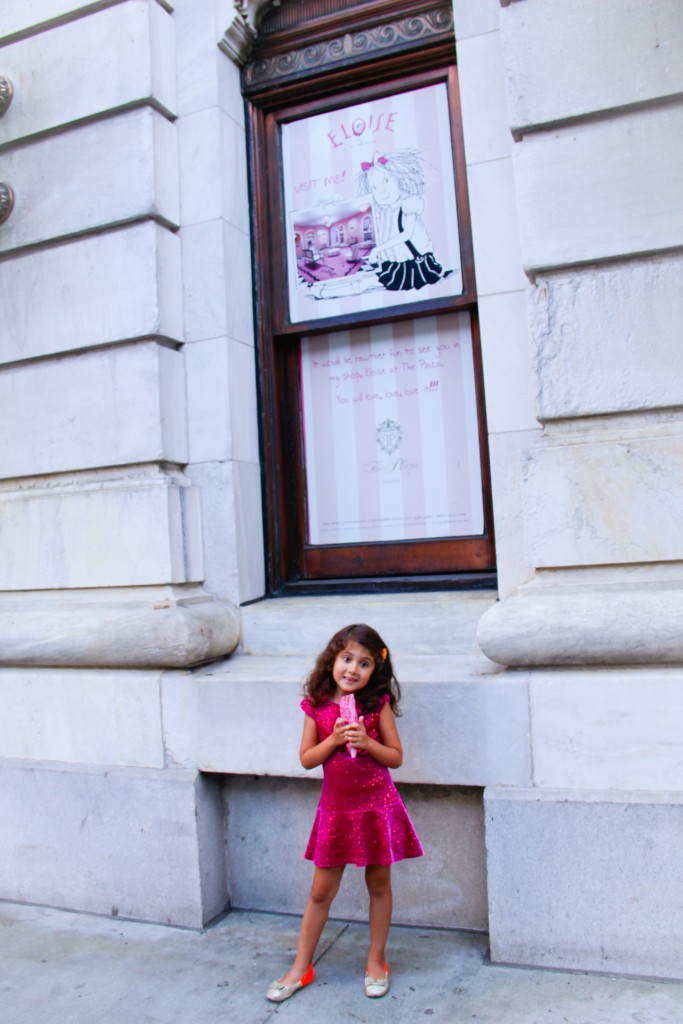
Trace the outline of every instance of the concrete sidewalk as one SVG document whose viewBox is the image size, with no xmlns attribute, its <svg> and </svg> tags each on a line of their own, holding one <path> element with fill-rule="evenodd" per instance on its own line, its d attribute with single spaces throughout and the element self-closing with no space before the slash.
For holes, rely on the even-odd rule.
<svg viewBox="0 0 683 1024">
<path fill-rule="evenodd" d="M 361 989 L 368 930 L 365 925 L 330 922 L 321 943 L 314 984 L 278 1006 L 264 999 L 266 984 L 287 968 L 298 934 L 299 918 L 237 911 L 202 933 L 3 902 L 0 902 L 0 1019 L 3 1024 L 249 1024 L 307 1024 L 448 1022 L 493 1024 L 679 1024 L 683 1021 L 683 984 L 550 971 L 492 966 L 486 959 L 487 940 L 481 935 L 395 926 L 390 939 L 391 991 L 383 1000 L 368 1000 Z"/>
</svg>

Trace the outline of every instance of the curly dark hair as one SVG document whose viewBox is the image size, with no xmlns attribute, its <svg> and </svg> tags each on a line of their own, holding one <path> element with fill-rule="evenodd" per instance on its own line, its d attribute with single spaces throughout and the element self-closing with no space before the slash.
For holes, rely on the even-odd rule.
<svg viewBox="0 0 683 1024">
<path fill-rule="evenodd" d="M 371 627 L 365 624 L 352 624 L 340 629 L 331 639 L 324 650 L 318 655 L 314 667 L 305 684 L 304 691 L 314 706 L 335 695 L 336 685 L 332 674 L 335 658 L 351 641 L 367 649 L 374 660 L 375 668 L 368 683 L 363 689 L 356 692 L 355 696 L 363 715 L 376 710 L 380 699 L 384 694 L 388 694 L 390 705 L 394 714 L 399 715 L 400 686 L 394 674 L 389 650 L 380 635 Z"/>
</svg>

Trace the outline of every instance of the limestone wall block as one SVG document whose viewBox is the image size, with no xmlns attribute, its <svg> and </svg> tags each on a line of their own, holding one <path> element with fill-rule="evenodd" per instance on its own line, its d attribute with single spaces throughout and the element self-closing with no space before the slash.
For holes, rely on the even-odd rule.
<svg viewBox="0 0 683 1024">
<path fill-rule="evenodd" d="M 177 235 L 152 220 L 8 258 L 3 264 L 0 276 L 0 321 L 5 327 L 0 364 L 153 335 L 181 341 L 183 336 L 182 291 L 180 241 Z"/>
<path fill-rule="evenodd" d="M 17 247 L 46 241 L 142 217 L 155 217 L 176 226 L 179 220 L 177 146 L 174 126 L 162 115 L 148 108 L 131 111 L 3 152 L 3 175 L 15 191 L 15 208 L 0 233 L 0 251 L 7 252 Z"/>
<path fill-rule="evenodd" d="M 484 374 L 487 424 L 490 434 L 499 434 L 539 428 L 535 412 L 535 396 L 536 384 L 532 364 L 526 293 L 522 290 L 483 296 L 479 302 L 479 320 L 481 331 L 481 346 Z"/>
<path fill-rule="evenodd" d="M 500 0 L 453 0 L 456 39 L 460 40 L 474 36 L 497 31 L 499 27 Z"/>
<path fill-rule="evenodd" d="M 536 567 L 582 566 L 683 560 L 683 539 L 680 528 L 680 512 L 683 502 L 683 439 L 680 422 L 672 420 L 657 426 L 625 429 L 597 437 L 565 434 L 563 438 L 545 439 L 530 451 L 525 469 L 524 490 L 524 510 L 525 530 L 530 557 Z"/>
<path fill-rule="evenodd" d="M 202 523 L 205 551 L 205 583 L 212 594 L 239 604 L 263 596 L 265 584 L 261 482 L 261 472 L 259 464 L 231 460 L 196 463 L 187 466 L 186 475 L 202 494 Z"/>
<path fill-rule="evenodd" d="M 680 852 L 683 841 L 683 796 L 680 792 L 656 794 L 632 792 L 614 793 L 580 790 L 524 790 L 493 788 L 485 793 L 491 959 L 497 962 L 657 977 L 682 978 L 680 951 L 683 935 L 680 894 L 683 886 L 683 863 Z"/>
<path fill-rule="evenodd" d="M 100 914 L 199 928 L 228 907 L 221 793 L 220 783 L 185 771 L 102 767 L 79 768 L 27 762 L 5 763 L 0 768 L 0 813 L 6 825 L 0 836 L 0 898 L 58 906 Z"/>
<path fill-rule="evenodd" d="M 252 252 L 249 234 L 223 220 L 215 219 L 207 222 L 190 225 L 181 229 L 183 264 L 184 299 L 186 341 L 194 341 L 228 336 L 253 347 L 253 313 L 251 264 Z"/>
<path fill-rule="evenodd" d="M 55 358 L 47 361 L 11 365 L 0 370 L 0 406 L 4 411 L 0 427 L 0 448 L 3 452 L 2 479 L 116 465 L 163 461 L 182 463 L 188 461 L 184 409 L 184 370 L 182 354 L 152 341 Z"/>
<path fill-rule="evenodd" d="M 683 105 L 675 104 L 567 127 L 551 132 L 540 132 L 525 137 L 514 149 L 515 175 L 524 267 L 531 271 L 679 247 L 683 236 L 683 205 L 680 201 L 680 182 L 683 175 Z"/>
<path fill-rule="evenodd" d="M 1 61 L 2 73 L 10 78 L 14 86 L 14 97 L 10 109 L 0 121 L 0 145 L 147 99 L 171 113 L 175 110 L 175 86 L 171 71 L 174 65 L 173 19 L 153 0 L 128 0 L 122 3 L 20 40 L 3 48 Z"/>
<path fill-rule="evenodd" d="M 62 478 L 45 478 L 30 485 L 0 490 L 0 590 L 17 590 L 133 586 L 200 581 L 203 575 L 199 496 L 180 474 L 144 469 Z"/>
<path fill-rule="evenodd" d="M 86 16 L 92 12 L 92 0 L 25 0 L 20 4 L 5 4 L 0 14 L 0 38 L 11 39 L 14 35 L 20 38 L 38 31 L 49 30 L 65 21 Z M 173 11 L 175 0 L 156 0 L 160 7 L 168 11 Z"/>
<path fill-rule="evenodd" d="M 570 3 L 549 3 L 544 0 L 527 0 L 501 10 L 500 23 L 506 59 L 511 125 L 517 130 L 596 112 L 629 106 L 680 94 L 683 89 L 683 62 L 679 59 L 683 46 L 683 18 L 679 0 L 658 0 L 654 3 L 644 3 L 640 0 L 574 0 Z"/>
<path fill-rule="evenodd" d="M 208 109 L 184 116 L 178 122 L 183 225 L 200 223 L 221 217 L 245 234 L 249 235 L 249 208 L 247 182 L 247 156 L 244 126 L 213 105 Z M 225 168 L 230 168 L 230 174 L 225 173 Z"/>
<path fill-rule="evenodd" d="M 0 671 L 0 690 L 3 712 L 0 722 L 0 758 L 8 758 L 107 765 L 164 767 L 164 756 L 159 704 L 159 672 L 73 670 L 9 668 Z"/>
<path fill-rule="evenodd" d="M 533 576 L 534 568 L 525 542 L 524 527 L 522 481 L 524 469 L 529 450 L 537 443 L 540 435 L 540 426 L 532 431 L 511 431 L 489 435 L 489 439 L 497 561 L 498 595 L 502 601 Z"/>
<path fill-rule="evenodd" d="M 456 32 L 459 78 L 466 160 L 470 164 L 511 156 L 514 142 L 510 131 L 506 101 L 506 88 L 499 34 L 496 30 L 464 39 L 458 36 L 458 23 L 456 6 Z"/>
<path fill-rule="evenodd" d="M 468 183 L 478 295 L 482 296 L 524 290 L 529 282 L 523 270 L 520 241 L 520 229 L 517 206 L 517 197 L 513 175 L 513 162 L 511 158 L 500 158 L 473 165 L 468 168 Z"/>
<path fill-rule="evenodd" d="M 564 670 L 531 672 L 529 681 L 532 722 L 532 743 L 535 784 L 545 788 L 556 788 L 667 791 L 679 789 L 683 775 L 683 671 L 674 667 L 661 669 L 614 668 L 595 673 Z"/>
<path fill-rule="evenodd" d="M 683 257 L 674 257 L 627 262 L 540 276 L 531 292 L 530 305 L 536 376 L 538 385 L 538 414 L 542 420 L 636 410 L 678 407 L 683 406 Z"/>
</svg>

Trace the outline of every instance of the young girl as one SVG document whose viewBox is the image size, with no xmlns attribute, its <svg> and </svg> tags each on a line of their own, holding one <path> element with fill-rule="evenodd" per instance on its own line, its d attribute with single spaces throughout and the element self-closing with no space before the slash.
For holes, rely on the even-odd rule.
<svg viewBox="0 0 683 1024">
<path fill-rule="evenodd" d="M 385 946 L 391 922 L 392 904 L 390 864 L 401 859 L 421 856 L 424 852 L 388 770 L 402 765 L 402 748 L 394 718 L 400 693 L 387 647 L 376 631 L 367 625 L 354 624 L 337 631 L 317 660 L 306 685 L 307 696 L 301 703 L 305 716 L 300 753 L 301 764 L 308 769 L 324 764 L 324 781 L 320 800 L 305 856 L 316 864 L 313 882 L 304 913 L 296 957 L 289 971 L 270 985 L 265 996 L 274 1003 L 283 1001 L 314 980 L 313 956 L 347 863 L 365 867 L 365 879 L 370 899 L 370 943 L 365 980 L 365 994 L 372 998 L 384 996 L 389 988 L 389 970 L 385 961 Z M 353 694 L 359 721 L 349 722 L 340 714 L 340 699 Z"/>
</svg>

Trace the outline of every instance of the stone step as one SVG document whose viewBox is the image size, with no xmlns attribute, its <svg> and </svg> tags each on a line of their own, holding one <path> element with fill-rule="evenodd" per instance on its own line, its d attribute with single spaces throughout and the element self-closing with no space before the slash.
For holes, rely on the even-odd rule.
<svg viewBox="0 0 683 1024">
<path fill-rule="evenodd" d="M 480 618 L 496 599 L 494 591 L 437 592 L 348 595 L 323 595 L 267 599 L 242 607 L 242 653 L 253 655 L 282 655 L 315 658 L 336 631 L 349 623 L 366 622 L 379 632 L 392 652 L 392 659 L 401 655 L 431 655 L 476 656 L 480 654 L 476 641 L 476 628 Z"/>
</svg>

